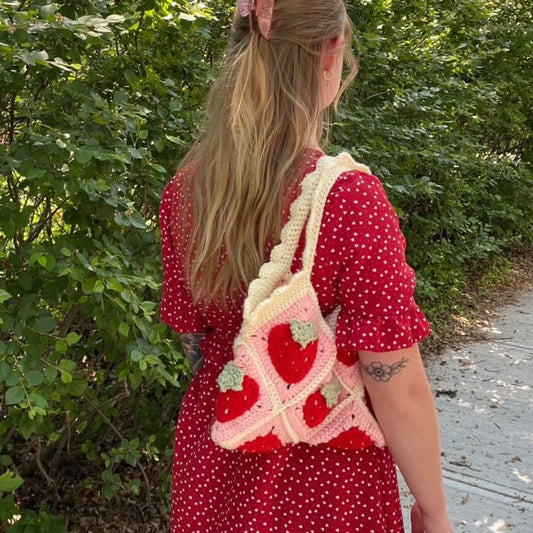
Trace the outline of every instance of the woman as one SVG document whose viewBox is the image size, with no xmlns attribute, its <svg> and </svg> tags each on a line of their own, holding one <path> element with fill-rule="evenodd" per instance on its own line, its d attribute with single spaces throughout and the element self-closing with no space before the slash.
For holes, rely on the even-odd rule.
<svg viewBox="0 0 533 533">
<path fill-rule="evenodd" d="M 171 530 L 176 533 L 313 532 L 395 533 L 404 531 L 395 468 L 397 462 L 417 502 L 412 512 L 415 533 L 451 533 L 441 475 L 438 428 L 433 401 L 416 344 L 429 334 L 428 323 L 413 299 L 414 274 L 405 262 L 405 242 L 396 216 L 378 179 L 355 171 L 340 175 L 326 201 L 312 279 L 324 316 L 341 303 L 337 332 L 337 346 L 358 355 L 372 407 L 387 439 L 388 447 L 355 450 L 300 444 L 265 453 L 250 454 L 218 448 L 210 438 L 218 387 L 215 379 L 232 356 L 232 343 L 240 327 L 246 289 L 268 257 L 305 175 L 317 166 L 326 108 L 336 101 L 356 73 L 350 45 L 351 26 L 342 0 L 266 0 L 255 4 L 240 0 L 235 17 L 227 61 L 211 91 L 205 132 L 163 194 L 160 211 L 164 286 L 160 317 L 181 335 L 184 349 L 196 372 L 182 404 L 176 432 L 173 478 Z M 343 58 L 351 71 L 341 89 Z"/>
</svg>

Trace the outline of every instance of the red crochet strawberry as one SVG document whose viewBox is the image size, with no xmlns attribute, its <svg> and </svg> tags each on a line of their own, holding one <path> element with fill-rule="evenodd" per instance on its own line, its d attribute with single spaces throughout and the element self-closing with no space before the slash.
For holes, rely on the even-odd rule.
<svg viewBox="0 0 533 533">
<path fill-rule="evenodd" d="M 237 390 L 229 389 L 225 392 L 220 392 L 217 397 L 216 404 L 216 419 L 220 422 L 228 422 L 240 416 L 250 409 L 256 402 L 259 396 L 259 387 L 257 382 L 249 376 L 244 376 L 242 384 L 242 390 Z"/>
<path fill-rule="evenodd" d="M 337 348 L 337 359 L 341 362 L 347 366 L 352 366 L 357 363 L 359 359 L 358 354 L 356 350 L 351 350 L 341 349 Z"/>
<path fill-rule="evenodd" d="M 327 416 L 332 409 L 327 406 L 326 400 L 320 389 L 318 390 L 307 398 L 303 408 L 303 416 L 306 423 L 310 428 L 318 426 Z"/>
<path fill-rule="evenodd" d="M 327 442 L 328 445 L 336 447 L 352 449 L 362 449 L 370 446 L 374 443 L 364 432 L 357 428 L 352 428 L 341 433 L 336 437 Z"/>
<path fill-rule="evenodd" d="M 293 334 L 291 331 L 291 324 L 287 323 L 283 323 L 273 328 L 270 332 L 268 338 L 268 350 L 273 366 L 284 381 L 290 384 L 294 384 L 300 382 L 310 371 L 316 358 L 318 345 L 318 340 L 314 340 L 308 343 L 304 347 L 298 342 L 293 339 Z"/>
<path fill-rule="evenodd" d="M 244 452 L 253 453 L 261 453 L 271 451 L 278 448 L 282 445 L 281 440 L 277 436 L 272 433 L 266 434 L 268 435 L 258 437 L 255 439 L 246 443 L 238 448 L 240 450 Z"/>
</svg>

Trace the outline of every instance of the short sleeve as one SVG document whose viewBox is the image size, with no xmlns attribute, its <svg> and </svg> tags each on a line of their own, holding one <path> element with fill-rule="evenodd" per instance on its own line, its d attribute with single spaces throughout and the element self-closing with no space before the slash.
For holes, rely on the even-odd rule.
<svg viewBox="0 0 533 533">
<path fill-rule="evenodd" d="M 400 229 L 399 220 L 378 177 L 352 171 L 340 177 L 332 193 L 338 196 L 333 199 L 339 211 L 338 220 L 342 220 L 342 227 L 344 246 L 342 261 L 338 276 L 338 298 L 341 308 L 337 325 L 337 345 L 346 350 L 366 350 L 378 352 L 387 352 L 410 347 L 428 336 L 430 331 L 429 323 L 415 301 L 414 294 L 416 279 L 414 270 L 407 264 L 405 255 L 406 241 Z"/>
<path fill-rule="evenodd" d="M 191 294 L 185 279 L 181 258 L 175 249 L 171 231 L 171 227 L 177 227 L 173 222 L 172 216 L 174 202 L 179 203 L 182 199 L 180 194 L 176 194 L 175 178 L 166 186 L 162 196 L 159 211 L 159 217 L 161 236 L 161 250 L 163 269 L 163 290 L 160 305 L 160 319 L 179 333 L 201 333 L 205 330 L 199 307 L 194 304 Z"/>
</svg>

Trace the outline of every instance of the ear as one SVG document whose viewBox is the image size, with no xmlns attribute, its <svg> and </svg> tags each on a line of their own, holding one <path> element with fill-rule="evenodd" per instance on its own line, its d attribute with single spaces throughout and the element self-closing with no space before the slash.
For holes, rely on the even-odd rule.
<svg viewBox="0 0 533 533">
<path fill-rule="evenodd" d="M 322 52 L 322 58 L 323 69 L 329 71 L 333 69 L 336 59 L 336 54 L 342 47 L 344 43 L 344 37 L 342 36 L 332 38 L 327 38 L 324 42 Z"/>
</svg>

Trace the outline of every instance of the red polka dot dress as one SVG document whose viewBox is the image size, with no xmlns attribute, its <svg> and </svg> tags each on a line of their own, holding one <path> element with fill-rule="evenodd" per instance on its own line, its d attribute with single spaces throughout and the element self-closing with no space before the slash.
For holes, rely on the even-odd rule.
<svg viewBox="0 0 533 533">
<path fill-rule="evenodd" d="M 160 307 L 161 319 L 179 333 L 206 333 L 200 344 L 205 363 L 192 381 L 183 400 L 177 424 L 173 470 L 171 533 L 319 533 L 399 533 L 404 531 L 394 462 L 387 448 L 370 447 L 357 450 L 300 444 L 265 453 L 251 454 L 219 448 L 210 438 L 218 389 L 217 378 L 226 363 L 232 359 L 232 343 L 239 330 L 245 295 L 225 312 L 213 306 L 203 312 L 193 304 L 182 266 L 183 254 L 173 237 L 175 228 L 180 229 L 176 215 L 184 200 L 180 185 L 187 173 L 182 171 L 166 186 L 160 207 L 163 268 L 163 295 Z M 312 276 L 312 280 L 324 315 L 341 305 L 337 328 L 337 346 L 345 350 L 367 350 L 387 352 L 411 346 L 429 335 L 429 325 L 414 300 L 415 274 L 405 261 L 405 240 L 400 230 L 397 217 L 378 178 L 353 170 L 340 176 L 331 190 L 326 203 Z M 308 157 L 301 177 L 314 170 L 321 153 L 315 150 Z M 301 245 L 292 269 L 300 267 Z"/>
</svg>

